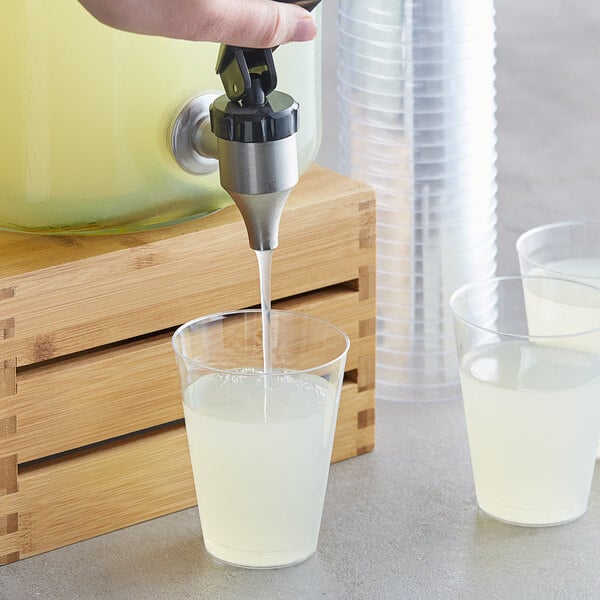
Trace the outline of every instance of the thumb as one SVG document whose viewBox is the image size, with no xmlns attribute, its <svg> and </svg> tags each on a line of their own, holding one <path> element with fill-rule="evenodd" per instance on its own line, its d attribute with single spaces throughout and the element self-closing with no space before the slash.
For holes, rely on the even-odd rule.
<svg viewBox="0 0 600 600">
<path fill-rule="evenodd" d="M 212 6 L 213 19 L 204 22 L 205 34 L 204 38 L 232 45 L 261 48 L 273 47 L 292 41 L 307 41 L 313 39 L 317 33 L 316 23 L 312 15 L 308 11 L 293 4 L 288 4 L 271 0 L 220 0 L 220 2 L 211 2 Z"/>
</svg>

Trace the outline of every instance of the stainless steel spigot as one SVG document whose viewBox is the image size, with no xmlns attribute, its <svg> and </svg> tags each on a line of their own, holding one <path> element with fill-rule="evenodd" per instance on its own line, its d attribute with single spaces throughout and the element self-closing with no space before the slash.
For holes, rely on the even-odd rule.
<svg viewBox="0 0 600 600">
<path fill-rule="evenodd" d="M 258 49 L 222 45 L 217 60 L 217 71 L 223 83 L 225 94 L 217 97 L 209 93 L 195 98 L 184 107 L 173 124 L 171 135 L 173 154 L 180 165 L 189 172 L 200 174 L 215 170 L 218 157 L 221 184 L 237 205 L 244 219 L 251 248 L 258 250 L 271 250 L 277 247 L 280 218 L 287 198 L 298 180 L 298 163 L 296 145 L 296 135 L 298 128 L 298 103 L 289 95 L 275 90 L 277 79 L 272 48 Z M 309 10 L 319 4 L 320 0 L 276 0 L 300 5 Z M 207 126 L 207 115 L 210 114 L 210 131 Z"/>
<path fill-rule="evenodd" d="M 226 94 L 216 99 L 210 107 L 211 129 L 217 139 L 221 184 L 234 200 L 244 218 L 251 247 L 256 250 L 272 250 L 277 246 L 280 217 L 287 198 L 298 179 L 296 140 L 298 103 L 287 94 L 274 90 L 276 83 L 276 73 L 271 49 L 256 49 L 222 46 L 217 63 L 217 70 L 223 82 Z"/>
</svg>

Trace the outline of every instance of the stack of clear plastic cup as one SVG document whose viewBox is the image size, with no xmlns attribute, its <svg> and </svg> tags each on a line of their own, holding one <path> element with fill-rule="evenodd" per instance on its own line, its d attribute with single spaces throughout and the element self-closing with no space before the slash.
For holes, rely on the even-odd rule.
<svg viewBox="0 0 600 600">
<path fill-rule="evenodd" d="M 374 186 L 377 196 L 377 398 L 405 401 L 450 399 L 460 394 L 452 320 L 448 306 L 450 295 L 465 283 L 494 276 L 496 269 L 496 198 L 494 8 L 492 0 L 338 0 L 338 83 L 340 126 L 339 162 L 341 172 Z M 482 297 L 482 311 L 489 310 L 490 300 Z"/>
</svg>

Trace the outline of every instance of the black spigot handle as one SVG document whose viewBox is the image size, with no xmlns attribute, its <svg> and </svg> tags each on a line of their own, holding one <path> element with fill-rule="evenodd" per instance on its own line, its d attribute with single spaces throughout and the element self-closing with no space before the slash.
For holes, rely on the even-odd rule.
<svg viewBox="0 0 600 600">
<path fill-rule="evenodd" d="M 277 76 L 272 52 L 277 48 L 248 48 L 223 44 L 220 48 L 217 60 L 216 71 L 220 76 L 227 96 L 231 102 L 240 102 L 244 105 L 252 106 L 261 106 L 266 102 L 266 98 L 275 88 L 277 84 Z M 296 4 L 311 12 L 322 0 L 273 0 L 282 3 Z"/>
</svg>

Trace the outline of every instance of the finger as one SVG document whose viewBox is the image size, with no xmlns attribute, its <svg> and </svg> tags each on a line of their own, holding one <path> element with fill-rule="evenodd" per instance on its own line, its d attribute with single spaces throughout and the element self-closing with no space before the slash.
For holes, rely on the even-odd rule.
<svg viewBox="0 0 600 600">
<path fill-rule="evenodd" d="M 313 17 L 308 11 L 293 4 L 282 3 L 271 0 L 222 0 L 218 2 L 210 1 L 214 7 L 218 7 L 218 13 L 214 12 L 216 8 L 211 10 L 213 18 L 199 25 L 199 33 L 197 39 L 205 39 L 234 45 L 250 47 L 273 47 L 292 41 L 305 41 L 313 39 L 318 31 Z"/>
<path fill-rule="evenodd" d="M 296 5 L 277 2 L 272 0 L 146 0 L 80 0 L 81 4 L 98 20 L 110 26 L 132 32 L 198 41 L 213 41 L 248 47 L 273 47 L 291 41 L 306 41 L 314 38 L 317 32 L 315 21 L 310 13 Z"/>
</svg>

